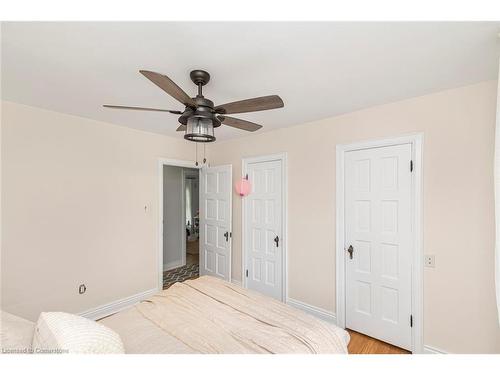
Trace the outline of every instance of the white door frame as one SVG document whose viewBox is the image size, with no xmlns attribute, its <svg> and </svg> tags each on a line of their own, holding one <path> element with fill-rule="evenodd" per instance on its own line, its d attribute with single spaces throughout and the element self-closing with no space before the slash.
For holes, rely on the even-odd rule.
<svg viewBox="0 0 500 375">
<path fill-rule="evenodd" d="M 201 169 L 200 165 L 197 166 L 193 165 L 193 161 L 172 159 L 162 158 L 158 158 L 159 192 L 159 214 L 157 238 L 158 238 L 158 265 L 157 263 L 158 271 L 158 289 L 159 291 L 163 290 L 163 213 L 163 169 L 164 165 L 195 169 Z M 182 173 L 183 179 L 182 199 L 184 200 L 185 189 L 184 188 L 184 173 Z M 185 244 L 183 241 L 183 262 L 185 265 Z M 181 217 L 185 217 L 185 212 L 181 216 Z M 185 227 L 185 220 L 184 225 Z"/>
<path fill-rule="evenodd" d="M 344 203 L 345 195 L 344 191 L 345 181 L 345 153 L 350 151 L 405 144 L 412 144 L 412 151 L 413 171 L 411 185 L 412 243 L 413 247 L 412 266 L 412 283 L 411 312 L 413 320 L 411 348 L 413 353 L 423 353 L 423 234 L 422 230 L 423 224 L 422 174 L 423 170 L 423 132 L 411 135 L 392 138 L 373 140 L 344 145 L 337 145 L 336 150 L 336 311 L 337 325 L 344 329 L 346 320 L 345 291 L 345 218 Z"/>
<path fill-rule="evenodd" d="M 275 154 L 253 157 L 246 157 L 242 159 L 242 178 L 246 176 L 248 172 L 248 164 L 253 163 L 261 162 L 278 161 L 282 162 L 282 232 L 282 238 L 281 240 L 283 252 L 282 261 L 282 296 L 281 300 L 286 303 L 288 299 L 288 259 L 287 255 L 288 237 L 288 222 L 287 218 L 288 212 L 288 192 L 287 153 L 278 153 L 280 154 Z M 242 284 L 244 288 L 247 288 L 247 279 L 245 275 L 246 265 L 245 231 L 246 220 L 245 205 L 243 201 L 246 198 L 242 197 L 242 223 L 241 230 L 242 266 L 241 270 L 242 274 Z"/>
</svg>

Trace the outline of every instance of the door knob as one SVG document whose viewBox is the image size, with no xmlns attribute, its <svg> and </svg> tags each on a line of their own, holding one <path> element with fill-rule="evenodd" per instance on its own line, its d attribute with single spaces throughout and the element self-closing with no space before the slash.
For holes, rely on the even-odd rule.
<svg viewBox="0 0 500 375">
<path fill-rule="evenodd" d="M 350 259 L 353 259 L 353 252 L 354 250 L 352 245 L 351 244 L 347 250 L 349 254 Z"/>
<path fill-rule="evenodd" d="M 279 236 L 276 236 L 274 239 L 274 241 L 276 245 L 276 247 L 279 247 Z"/>
<path fill-rule="evenodd" d="M 229 240 L 229 232 L 226 231 L 224 234 L 224 236 L 226 240 L 227 243 Z"/>
</svg>

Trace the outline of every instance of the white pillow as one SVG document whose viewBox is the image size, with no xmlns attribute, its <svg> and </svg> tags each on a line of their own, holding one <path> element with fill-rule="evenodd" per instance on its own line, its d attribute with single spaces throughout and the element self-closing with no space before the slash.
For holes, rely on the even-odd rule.
<svg viewBox="0 0 500 375">
<path fill-rule="evenodd" d="M 30 353 L 35 324 L 32 322 L 22 318 L 0 310 L 0 334 L 1 352 L 6 354 L 23 353 Z"/>
<path fill-rule="evenodd" d="M 40 314 L 35 329 L 32 346 L 34 353 L 77 353 L 100 354 L 120 354 L 124 353 L 124 347 L 119 335 L 115 332 L 101 324 L 83 317 L 62 312 L 44 312 Z"/>
</svg>

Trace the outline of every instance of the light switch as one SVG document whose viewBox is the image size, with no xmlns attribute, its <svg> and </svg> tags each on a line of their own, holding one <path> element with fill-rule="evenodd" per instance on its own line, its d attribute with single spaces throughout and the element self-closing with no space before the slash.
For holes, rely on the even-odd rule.
<svg viewBox="0 0 500 375">
<path fill-rule="evenodd" d="M 424 258 L 424 263 L 425 267 L 434 268 L 435 268 L 435 256 L 433 255 L 425 255 Z"/>
</svg>

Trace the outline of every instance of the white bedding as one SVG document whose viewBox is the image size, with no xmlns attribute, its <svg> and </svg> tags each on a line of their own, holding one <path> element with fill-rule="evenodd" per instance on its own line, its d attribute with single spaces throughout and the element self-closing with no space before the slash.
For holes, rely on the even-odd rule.
<svg viewBox="0 0 500 375">
<path fill-rule="evenodd" d="M 347 345 L 349 338 L 347 332 L 331 324 L 268 297 L 212 277 L 205 276 L 198 279 L 175 284 L 168 289 L 131 308 L 99 321 L 120 334 L 127 353 L 347 353 Z"/>
<path fill-rule="evenodd" d="M 32 340 L 35 327 L 34 323 L 22 318 L 0 310 L 0 353 L 10 354 L 19 353 L 30 353 L 32 346 Z"/>
<path fill-rule="evenodd" d="M 125 347 L 125 353 L 132 354 L 186 354 L 197 353 L 180 341 L 163 330 L 154 323 L 144 318 L 142 314 L 134 307 L 133 307 L 98 321 L 109 327 L 119 334 Z"/>
</svg>

